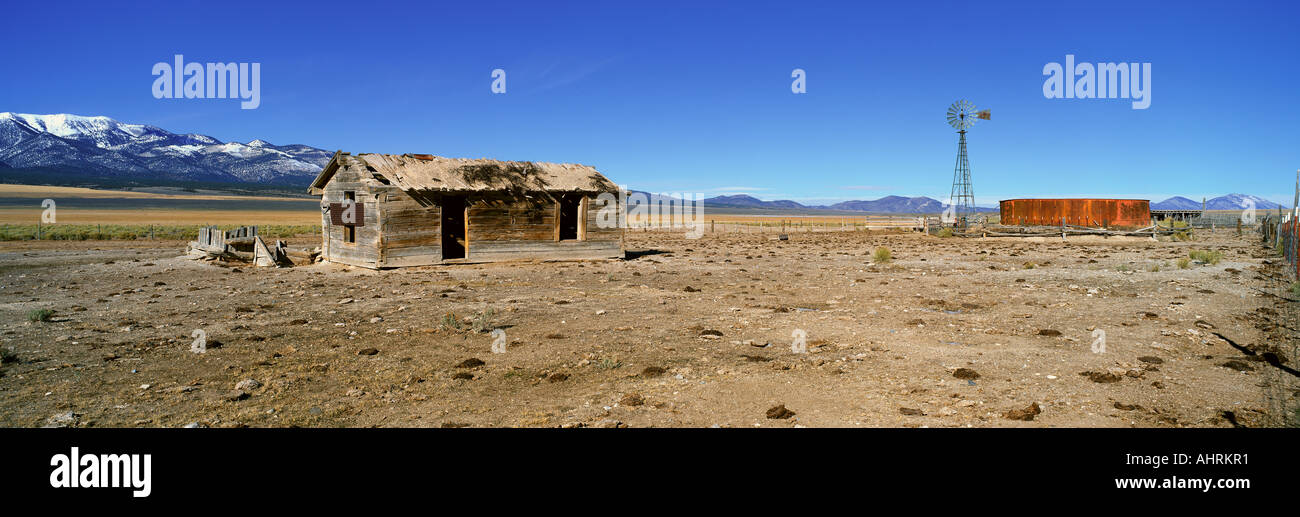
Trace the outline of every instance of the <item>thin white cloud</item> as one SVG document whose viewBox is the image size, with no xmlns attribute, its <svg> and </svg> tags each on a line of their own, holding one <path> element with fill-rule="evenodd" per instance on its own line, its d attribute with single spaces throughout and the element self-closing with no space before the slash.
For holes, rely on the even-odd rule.
<svg viewBox="0 0 1300 517">
<path fill-rule="evenodd" d="M 572 62 L 562 63 L 557 62 L 549 65 L 539 73 L 540 84 L 534 88 L 532 92 L 540 92 L 569 85 L 577 82 L 595 73 L 605 66 L 616 61 L 616 58 L 607 58 L 596 62 L 577 64 Z"/>
</svg>

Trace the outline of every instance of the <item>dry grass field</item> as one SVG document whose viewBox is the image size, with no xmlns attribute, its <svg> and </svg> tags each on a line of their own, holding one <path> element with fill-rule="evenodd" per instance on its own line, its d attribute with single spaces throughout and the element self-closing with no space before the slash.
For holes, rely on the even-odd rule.
<svg viewBox="0 0 1300 517">
<path fill-rule="evenodd" d="M 320 215 L 317 199 L 311 198 L 270 197 L 202 194 L 172 194 L 48 186 L 0 184 L 0 198 L 9 201 L 0 205 L 0 224 L 33 225 L 40 221 L 44 210 L 41 203 L 45 198 L 56 201 L 56 224 L 148 225 L 244 225 L 251 224 L 320 225 Z M 209 207 L 234 204 L 246 205 L 239 208 L 215 209 Z M 257 204 L 275 204 L 276 209 L 259 209 Z"/>
<path fill-rule="evenodd" d="M 704 427 L 877 426 L 1207 427 L 1287 425 L 1294 417 L 1297 380 L 1264 358 L 1295 366 L 1296 322 L 1276 294 L 1281 265 L 1272 251 L 1232 231 L 1197 232 L 1194 241 L 962 239 L 861 231 L 792 233 L 786 242 L 771 234 L 720 233 L 689 241 L 679 233 L 627 231 L 625 261 L 474 264 L 375 271 L 323 264 L 284 269 L 223 266 L 181 258 L 184 243 L 137 241 L 17 241 L 0 243 L 0 426 L 150 427 L 339 426 Z M 205 353 L 192 352 L 197 330 L 207 337 Z M 312 246 L 306 236 L 290 244 Z"/>
<path fill-rule="evenodd" d="M 162 225 L 262 225 L 271 224 L 294 225 L 318 225 L 322 222 L 319 210 L 306 210 L 298 212 L 285 211 L 209 210 L 114 210 L 110 209 L 96 210 L 83 210 L 61 209 L 58 213 L 58 223 L 65 224 Z M 0 224 L 15 224 L 30 225 L 41 219 L 41 209 L 11 209 L 0 209 Z"/>
<path fill-rule="evenodd" d="M 249 196 L 210 194 L 163 193 L 139 191 L 91 189 L 90 188 L 38 185 L 11 184 L 0 184 L 0 197 L 21 197 L 37 199 L 54 198 L 132 198 L 136 199 L 171 198 L 197 200 L 236 200 L 245 199 Z M 265 196 L 264 199 L 281 200 L 298 200 L 302 198 Z"/>
</svg>

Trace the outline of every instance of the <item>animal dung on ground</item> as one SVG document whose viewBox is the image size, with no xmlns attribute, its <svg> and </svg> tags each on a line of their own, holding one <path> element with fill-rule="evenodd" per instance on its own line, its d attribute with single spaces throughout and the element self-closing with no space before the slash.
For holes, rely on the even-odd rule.
<svg viewBox="0 0 1300 517">
<path fill-rule="evenodd" d="M 974 370 L 967 368 L 958 368 L 952 374 L 954 378 L 965 380 L 971 380 L 980 378 L 980 374 Z"/>
<path fill-rule="evenodd" d="M 1031 421 L 1035 419 L 1035 417 L 1041 413 L 1041 409 L 1038 403 L 1036 401 L 1026 408 L 1009 410 L 1003 414 L 1004 418 L 1012 420 L 1027 421 Z"/>
<path fill-rule="evenodd" d="M 771 419 L 788 419 L 794 416 L 796 413 L 788 409 L 783 404 L 770 408 L 766 413 L 766 418 Z"/>
</svg>

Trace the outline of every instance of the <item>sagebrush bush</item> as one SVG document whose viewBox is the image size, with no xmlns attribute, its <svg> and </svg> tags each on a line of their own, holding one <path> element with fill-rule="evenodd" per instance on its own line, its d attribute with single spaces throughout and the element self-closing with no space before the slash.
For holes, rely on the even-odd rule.
<svg viewBox="0 0 1300 517">
<path fill-rule="evenodd" d="M 54 313 L 54 311 L 47 309 L 34 309 L 28 312 L 28 320 L 32 322 L 46 322 L 50 320 Z"/>
<path fill-rule="evenodd" d="M 877 247 L 873 255 L 873 261 L 877 263 L 887 263 L 892 259 L 892 255 L 890 250 L 886 247 Z"/>
<path fill-rule="evenodd" d="M 462 325 L 460 320 L 452 311 L 444 315 L 442 319 L 441 324 L 443 327 L 458 331 L 462 329 Z"/>
<path fill-rule="evenodd" d="M 1222 252 L 1210 250 L 1191 250 L 1189 253 L 1189 257 L 1193 260 L 1211 265 L 1218 264 L 1222 258 Z"/>
<path fill-rule="evenodd" d="M 493 308 L 489 307 L 483 311 L 476 314 L 472 320 L 472 328 L 475 332 L 486 333 L 491 331 L 496 328 L 495 318 L 496 314 Z"/>
</svg>

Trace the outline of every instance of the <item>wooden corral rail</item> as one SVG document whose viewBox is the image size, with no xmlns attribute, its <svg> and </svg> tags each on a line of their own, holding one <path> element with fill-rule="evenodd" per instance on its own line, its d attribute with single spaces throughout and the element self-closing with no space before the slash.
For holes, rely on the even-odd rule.
<svg viewBox="0 0 1300 517">
<path fill-rule="evenodd" d="M 1089 235 L 1100 236 L 1113 236 L 1146 237 L 1154 239 L 1158 235 L 1170 235 L 1185 232 L 1188 228 L 1178 228 L 1156 225 L 1130 230 L 1116 230 L 1064 224 L 1056 226 L 1023 226 L 993 225 L 959 234 L 957 236 L 976 237 L 1061 237 Z"/>
</svg>

